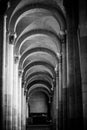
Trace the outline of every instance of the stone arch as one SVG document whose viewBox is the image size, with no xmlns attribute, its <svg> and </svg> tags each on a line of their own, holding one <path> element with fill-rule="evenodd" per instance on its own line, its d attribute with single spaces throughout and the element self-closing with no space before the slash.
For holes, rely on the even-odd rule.
<svg viewBox="0 0 87 130">
<path fill-rule="evenodd" d="M 32 30 L 19 37 L 15 42 L 15 47 L 14 51 L 15 55 L 18 55 L 19 48 L 23 45 L 25 41 L 29 39 L 29 37 L 33 36 L 37 34 L 41 34 L 46 36 L 46 34 L 49 39 L 50 37 L 52 41 L 53 38 L 54 45 L 57 46 L 57 49 L 60 50 L 60 40 L 57 35 L 50 31 L 41 29 L 35 29 L 37 30 Z M 58 45 L 58 43 L 59 43 L 59 44 Z"/>
<path fill-rule="evenodd" d="M 44 75 L 46 81 L 47 80 L 52 86 L 53 80 L 53 79 L 49 73 L 45 72 L 36 72 L 31 74 L 27 77 L 26 82 L 26 87 L 28 85 L 31 80 L 35 79 L 35 80 L 39 77 L 43 77 Z M 43 79 L 44 81 L 44 78 Z"/>
<path fill-rule="evenodd" d="M 58 23 L 55 18 L 48 13 L 49 14 L 42 13 L 38 11 L 36 12 L 38 13 L 29 14 L 31 15 L 28 14 L 21 19 L 17 25 L 15 30 L 17 37 L 18 37 L 22 34 L 27 30 L 31 31 L 29 30 L 33 29 L 45 29 L 53 32 L 58 35 L 60 30 L 60 27 Z M 42 10 L 43 12 L 43 9 L 39 9 Z M 38 8 L 37 10 L 39 10 Z M 25 21 L 26 19 L 26 23 Z M 42 16 L 39 16 L 40 15 Z"/>
<path fill-rule="evenodd" d="M 24 76 L 29 69 L 33 66 L 37 66 L 40 65 L 44 66 L 49 69 L 52 73 L 54 78 L 55 78 L 55 70 L 53 66 L 47 62 L 39 61 L 35 61 L 37 62 L 32 62 L 28 65 L 26 67 L 23 72 L 23 75 L 22 76 L 24 80 Z M 19 68 L 19 70 L 20 70 L 20 69 Z"/>
<path fill-rule="evenodd" d="M 30 55 L 36 53 L 37 51 L 37 53 L 40 52 L 44 52 L 46 55 L 46 53 L 51 55 L 51 58 L 52 56 L 55 60 L 55 61 L 57 65 L 59 61 L 58 60 L 58 55 L 53 52 L 52 50 L 45 48 L 37 47 L 39 48 L 36 48 L 26 51 L 21 57 L 19 61 L 19 68 L 21 68 L 21 69 L 25 67 L 23 67 L 25 62 L 28 58 L 29 57 L 30 57 Z M 31 63 L 30 59 L 31 58 L 29 58 L 28 65 L 29 63 L 30 61 Z M 34 55 L 32 55 L 32 56 L 33 56 Z M 42 59 L 41 58 L 41 60 L 42 60 Z"/>
<path fill-rule="evenodd" d="M 24 8 L 22 5 L 19 10 L 17 6 L 16 8 L 12 15 L 11 16 L 10 22 L 9 23 L 9 27 L 10 31 L 12 32 L 14 31 L 11 31 L 11 29 L 14 29 L 14 24 L 15 24 L 18 17 L 24 12 L 25 12 L 31 8 L 41 8 L 39 7 L 44 8 L 45 8 L 49 9 L 52 13 L 52 15 L 54 13 L 54 15 L 56 18 L 57 16 L 58 21 L 61 25 L 59 26 L 61 26 L 61 30 L 63 30 L 65 27 L 65 20 L 64 15 L 62 10 L 61 12 L 60 6 L 59 8 L 57 4 L 57 9 L 55 6 L 54 8 L 52 4 L 49 5 L 51 6 L 49 6 L 46 4 L 47 2 L 44 4 L 41 0 L 41 4 L 40 2 L 39 4 L 37 0 L 36 4 L 32 4 L 32 6 L 28 1 L 27 4 L 24 5 Z M 54 11 L 55 12 L 56 12 L 55 14 Z M 11 26 L 13 27 L 10 27 Z"/>
<path fill-rule="evenodd" d="M 43 84 L 34 84 L 36 85 L 32 86 L 34 88 L 30 88 L 28 91 L 28 95 L 31 95 L 33 91 L 44 91 L 48 96 L 50 100 L 50 95 L 52 94 L 49 88 Z"/>
<path fill-rule="evenodd" d="M 27 85 L 29 86 L 26 86 L 28 90 L 32 88 L 35 84 L 45 84 L 43 85 L 47 86 L 47 88 L 51 91 L 52 86 L 51 85 L 47 80 L 38 79 L 36 80 L 32 81 Z"/>
<path fill-rule="evenodd" d="M 33 76 L 36 72 L 36 74 L 42 73 L 46 73 L 49 77 L 49 78 L 53 79 L 53 74 L 51 70 L 50 72 L 50 69 L 45 66 L 39 65 L 38 66 L 34 66 L 30 68 L 32 69 L 28 69 L 27 72 L 26 72 L 24 77 L 23 78 L 24 82 L 25 81 L 29 78 L 27 77 L 31 77 L 29 76 L 30 74 L 32 78 L 32 74 Z M 42 68 L 43 66 L 43 70 Z"/>
</svg>

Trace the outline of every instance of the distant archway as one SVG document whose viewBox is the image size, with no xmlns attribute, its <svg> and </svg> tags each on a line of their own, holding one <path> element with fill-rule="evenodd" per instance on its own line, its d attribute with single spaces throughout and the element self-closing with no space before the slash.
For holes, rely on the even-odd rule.
<svg viewBox="0 0 87 130">
<path fill-rule="evenodd" d="M 33 124 L 48 124 L 51 119 L 51 111 L 50 104 L 48 103 L 50 103 L 48 95 L 43 91 L 35 91 L 34 93 L 33 91 L 29 98 L 28 107 L 29 115 L 30 123 Z"/>
</svg>

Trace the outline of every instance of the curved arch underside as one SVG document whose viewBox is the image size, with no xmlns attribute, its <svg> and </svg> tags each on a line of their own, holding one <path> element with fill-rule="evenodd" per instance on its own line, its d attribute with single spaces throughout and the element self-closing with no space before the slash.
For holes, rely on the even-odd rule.
<svg viewBox="0 0 87 130">
<path fill-rule="evenodd" d="M 61 7 L 56 6 L 55 8 L 55 3 L 53 3 L 53 6 L 52 3 L 53 2 L 55 1 L 51 1 L 50 4 L 50 6 L 46 5 L 49 4 L 49 2 L 44 1 L 44 4 L 42 1 L 38 1 L 38 0 L 34 2 L 32 0 L 32 2 L 25 0 L 26 1 L 21 1 L 16 7 L 13 12 L 10 18 L 9 25 L 10 32 L 11 31 L 15 30 L 14 29 L 15 24 L 18 18 L 19 18 L 18 22 L 22 17 L 23 16 L 25 16 L 21 14 L 24 14 L 22 13 L 27 14 L 26 12 L 28 11 L 32 11 L 31 10 L 36 8 L 37 10 L 39 8 L 40 10 L 40 8 L 45 10 L 49 10 L 51 12 L 51 16 L 52 14 L 57 20 L 60 25 L 60 26 L 62 30 L 66 27 L 65 22 L 66 24 L 65 19 L 63 13 L 60 8 Z M 35 11 L 36 13 L 36 10 Z"/>
<path fill-rule="evenodd" d="M 27 85 L 26 85 L 27 87 L 30 83 L 31 82 L 35 80 L 39 80 L 37 79 L 41 80 L 45 81 L 44 80 L 48 82 L 49 82 L 49 83 L 52 87 L 53 83 L 53 81 L 52 83 L 53 79 L 50 74 L 49 76 L 49 73 L 45 72 L 39 72 L 41 71 L 30 74 L 26 80 Z"/>
</svg>

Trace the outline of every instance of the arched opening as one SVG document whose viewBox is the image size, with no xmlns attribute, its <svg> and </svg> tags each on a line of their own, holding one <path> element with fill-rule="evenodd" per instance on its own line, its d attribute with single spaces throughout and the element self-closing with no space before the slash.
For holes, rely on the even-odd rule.
<svg viewBox="0 0 87 130">
<path fill-rule="evenodd" d="M 50 122 L 48 121 L 52 119 L 48 119 L 50 118 L 49 112 L 50 114 L 50 110 L 48 110 L 52 108 L 49 107 L 49 98 L 44 92 L 38 91 L 33 93 L 32 93 L 30 97 L 29 98 L 28 106 L 29 112 L 29 118 L 31 122 L 29 123 L 33 124 L 37 124 L 35 125 L 42 124 L 46 124 Z"/>
</svg>

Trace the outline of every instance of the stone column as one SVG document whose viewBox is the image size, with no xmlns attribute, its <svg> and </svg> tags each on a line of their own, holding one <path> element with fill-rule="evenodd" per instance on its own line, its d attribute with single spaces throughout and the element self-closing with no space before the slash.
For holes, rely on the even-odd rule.
<svg viewBox="0 0 87 130">
<path fill-rule="evenodd" d="M 24 95 L 24 101 L 23 99 L 24 103 L 24 130 L 26 130 L 26 117 L 27 109 L 26 111 L 27 106 L 26 99 L 26 95 Z"/>
<path fill-rule="evenodd" d="M 78 129 L 78 125 L 80 129 L 84 129 L 82 127 L 83 122 L 82 119 L 83 114 L 82 111 L 82 102 L 81 81 L 80 65 L 79 56 L 79 51 L 77 35 L 77 30 L 78 24 L 76 18 L 78 18 L 74 15 L 76 15 L 74 12 L 74 8 L 72 8 L 70 7 L 70 13 L 69 10 L 68 12 L 69 8 L 66 8 L 67 20 L 67 40 L 68 38 L 67 43 L 67 54 L 68 52 L 67 59 L 67 66 L 68 64 L 67 71 L 67 79 L 68 95 L 68 102 L 69 100 L 68 104 L 69 108 L 68 116 L 69 120 L 68 125 L 69 128 L 67 129 Z"/>
<path fill-rule="evenodd" d="M 61 52 L 62 50 L 62 103 L 63 103 L 62 105 L 63 109 L 62 107 L 63 112 L 62 110 L 63 116 L 63 130 L 67 129 L 67 66 L 66 62 L 67 64 L 66 59 L 66 32 L 62 31 L 60 31 L 60 37 L 62 46 L 61 50 L 62 48 Z"/>
<path fill-rule="evenodd" d="M 72 129 L 70 128 L 75 127 L 74 125 L 76 113 L 75 115 L 75 96 L 74 81 L 75 76 L 74 73 L 74 54 L 73 56 L 74 52 L 73 39 L 73 30 L 70 26 L 72 25 L 71 19 L 69 22 L 68 20 L 68 25 L 69 23 L 67 30 L 67 38 L 68 36 L 67 40 L 68 38 L 66 45 L 67 43 L 67 92 L 68 104 L 68 108 L 69 108 L 67 112 L 68 114 L 68 129 Z"/>
<path fill-rule="evenodd" d="M 19 57 L 18 56 L 14 56 L 14 66 L 13 70 L 14 74 L 13 75 L 13 113 L 12 111 L 13 114 L 12 119 L 13 117 L 12 121 L 13 119 L 13 125 L 12 126 L 14 130 L 17 130 L 18 128 L 18 86 L 19 88 L 18 83 L 18 65 Z"/>
<path fill-rule="evenodd" d="M 52 100 L 52 104 L 51 115 L 52 117 L 53 123 L 56 127 L 56 81 L 54 77 L 53 79 L 53 88 L 52 86 L 53 90 Z"/>
<path fill-rule="evenodd" d="M 6 27 L 7 15 L 4 16 L 4 21 L 3 34 L 3 85 L 2 89 L 3 101 L 3 105 L 2 103 L 3 107 L 3 128 L 4 130 L 6 126 L 5 125 L 6 118 L 5 120 L 6 116 L 7 104 L 6 100 L 7 102 L 7 55 L 6 57 L 7 53 L 7 32 Z M 1 35 L 2 35 L 2 34 L 1 33 Z M 1 98 L 1 100 L 2 100 L 2 99 Z M 2 117 L 1 116 L 1 118 L 2 118 Z"/>
<path fill-rule="evenodd" d="M 27 100 L 26 107 L 26 117 L 28 120 L 29 116 L 28 105 L 28 101 Z"/>
<path fill-rule="evenodd" d="M 22 89 L 22 98 L 21 96 L 22 100 L 21 98 L 22 102 L 21 107 L 21 112 L 22 124 L 22 130 L 26 130 L 26 111 L 27 113 L 26 108 L 27 108 L 26 105 L 27 107 L 26 98 L 26 94 L 24 89 L 25 87 L 25 82 Z"/>
<path fill-rule="evenodd" d="M 74 84 L 75 98 L 75 110 L 76 120 L 76 124 L 75 125 L 77 129 L 78 127 L 79 123 L 80 125 L 80 129 L 83 129 L 83 115 L 82 100 L 82 87 L 81 76 L 80 59 L 79 50 L 78 41 L 77 34 L 77 30 L 76 26 L 73 26 L 73 40 L 74 52 L 73 56 L 74 54 Z"/>
<path fill-rule="evenodd" d="M 24 91 L 24 87 L 22 87 L 21 92 L 21 129 L 23 130 L 23 101 Z M 23 83 L 23 85 L 24 85 L 24 84 Z"/>
<path fill-rule="evenodd" d="M 63 117 L 62 104 L 63 106 L 62 101 L 62 55 L 60 54 L 59 58 L 58 71 L 59 71 L 58 74 L 58 80 L 57 78 L 58 86 L 58 129 L 61 129 L 62 130 L 62 125 L 63 127 L 62 121 Z M 59 81 L 59 82 L 58 83 L 58 81 Z"/>
<path fill-rule="evenodd" d="M 12 118 L 13 104 L 13 90 L 14 84 L 13 79 L 14 81 L 13 76 L 14 70 L 13 72 L 14 68 L 13 70 L 14 66 L 14 55 L 13 51 L 14 47 L 14 38 L 15 40 L 14 34 L 12 34 L 8 33 L 7 36 L 8 34 L 7 45 L 7 75 L 6 80 L 7 78 L 7 85 L 6 83 L 7 87 L 7 112 L 6 119 L 7 117 L 6 122 L 7 122 L 6 125 L 7 129 L 10 129 L 8 130 L 12 129 L 12 122 L 13 122 Z M 10 39 L 12 38 L 12 40 L 10 43 Z"/>
<path fill-rule="evenodd" d="M 51 115 L 51 111 L 52 103 L 51 96 L 50 96 L 48 104 L 48 117 L 50 122 L 52 120 Z"/>
<path fill-rule="evenodd" d="M 21 111 L 22 113 L 21 108 L 22 110 L 21 105 L 21 100 L 22 102 L 21 98 L 22 94 L 21 95 L 22 89 L 22 72 L 23 74 L 22 70 L 19 70 L 18 75 L 18 130 L 21 130 Z"/>
<path fill-rule="evenodd" d="M 58 64 L 57 64 L 55 69 L 56 77 L 56 130 L 58 130 L 58 117 L 59 115 L 58 113 L 58 109 L 59 105 L 58 107 L 59 99 L 59 85 L 58 81 L 59 83 L 58 71 L 59 71 L 58 68 Z"/>
</svg>

